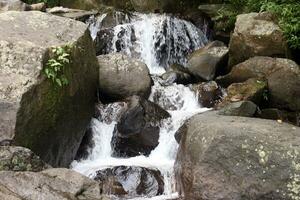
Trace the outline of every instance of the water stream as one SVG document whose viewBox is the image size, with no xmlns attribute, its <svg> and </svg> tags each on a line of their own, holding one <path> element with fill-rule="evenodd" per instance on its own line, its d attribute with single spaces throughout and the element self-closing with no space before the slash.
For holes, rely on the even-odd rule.
<svg viewBox="0 0 300 200">
<path fill-rule="evenodd" d="M 128 23 L 119 24 L 113 28 L 114 35 L 107 50 L 109 52 L 121 52 L 133 57 L 137 57 L 146 63 L 153 78 L 154 82 L 149 100 L 156 103 L 169 112 L 171 117 L 163 122 L 160 128 L 160 133 L 159 144 L 151 153 L 148 157 L 144 156 L 140 156 L 128 158 L 118 158 L 112 157 L 112 151 L 111 142 L 114 130 L 117 123 L 116 118 L 117 114 L 121 108 L 112 104 L 113 112 L 102 113 L 101 119 L 93 119 L 91 123 L 94 134 L 93 138 L 95 145 L 91 150 L 87 159 L 79 161 L 75 161 L 71 164 L 73 169 L 87 176 L 93 178 L 98 170 L 110 168 L 117 166 L 138 166 L 152 169 L 159 170 L 164 178 L 164 191 L 163 195 L 150 198 L 142 197 L 134 197 L 130 198 L 139 200 L 144 199 L 162 200 L 178 198 L 175 188 L 174 172 L 173 168 L 176 156 L 178 145 L 174 137 L 175 132 L 179 129 L 186 119 L 198 113 L 207 111 L 209 109 L 203 108 L 199 104 L 195 94 L 187 86 L 174 84 L 165 86 L 162 81 L 158 76 L 162 74 L 170 64 L 177 63 L 185 65 L 187 61 L 187 55 L 194 50 L 203 46 L 208 42 L 206 36 L 202 33 L 201 29 L 188 22 L 168 15 L 150 14 L 143 14 L 135 13 Z M 95 23 L 91 23 L 90 28 L 94 39 L 101 28 L 101 22 L 108 15 L 103 15 L 93 19 L 89 19 Z M 105 115 L 111 115 L 112 121 L 105 120 Z"/>
</svg>

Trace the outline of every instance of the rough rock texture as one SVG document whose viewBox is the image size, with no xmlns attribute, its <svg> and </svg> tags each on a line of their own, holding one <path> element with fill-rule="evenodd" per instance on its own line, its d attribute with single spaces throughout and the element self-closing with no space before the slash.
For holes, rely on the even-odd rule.
<svg viewBox="0 0 300 200">
<path fill-rule="evenodd" d="M 198 84 L 193 85 L 192 88 L 197 94 L 199 103 L 204 107 L 210 108 L 214 107 L 216 103 L 218 103 L 221 99 L 223 95 L 223 93 L 221 87 L 214 81 L 209 81 L 211 82 L 206 82 Z"/>
<path fill-rule="evenodd" d="M 262 13 L 253 13 L 238 15 L 235 27 L 234 33 L 232 34 L 229 46 L 229 65 L 230 67 L 242 62 L 252 57 L 257 56 L 285 57 L 289 56 L 287 45 L 282 31 L 276 23 L 276 20 L 270 13 L 264 12 Z"/>
<path fill-rule="evenodd" d="M 138 95 L 143 97 L 148 98 L 151 91 L 151 87 L 152 81 L 150 76 L 149 71 L 146 65 L 140 61 L 118 53 L 113 53 L 111 54 L 98 56 L 98 59 L 100 66 L 99 76 L 100 80 L 100 92 L 106 100 L 111 101 L 120 100 L 133 95 Z"/>
<path fill-rule="evenodd" d="M 164 190 L 164 185 L 163 178 L 160 172 L 156 170 L 146 169 L 148 168 L 138 167 L 119 166 L 112 168 L 99 171 L 94 179 L 101 182 L 102 188 L 103 193 L 106 194 L 122 196 L 126 197 L 135 196 L 151 197 L 163 194 Z"/>
<path fill-rule="evenodd" d="M 116 156 L 136 156 L 141 154 L 145 155 L 149 155 L 150 153 L 158 144 L 160 125 L 162 120 L 170 117 L 170 114 L 159 106 L 151 102 L 136 96 L 132 96 L 128 101 L 128 109 L 122 115 L 117 127 L 112 143 L 114 150 Z"/>
<path fill-rule="evenodd" d="M 98 84 L 98 64 L 90 35 L 86 25 L 80 22 L 39 12 L 21 12 L 9 11 L 0 14 L 0 117 L 0 141 L 6 139 L 10 139 L 15 135 L 14 141 L 16 145 L 27 147 L 47 162 L 53 166 L 68 166 L 74 158 L 89 121 L 93 114 L 95 98 Z M 70 84 L 60 87 L 54 83 L 44 75 L 44 69 L 46 66 L 47 60 L 51 58 L 50 47 L 63 47 L 68 44 L 71 46 L 70 53 L 70 63 L 65 66 L 64 73 Z"/>
<path fill-rule="evenodd" d="M 221 77 L 217 80 L 220 84 L 227 85 L 233 83 L 242 82 L 250 78 L 259 77 L 266 77 L 268 85 L 270 106 L 288 109 L 296 111 L 300 109 L 300 67 L 294 61 L 286 59 L 266 57 L 255 57 L 248 60 L 233 67 L 231 73 L 225 76 Z"/>
<path fill-rule="evenodd" d="M 235 200 L 247 199 L 256 200 L 266 199 L 289 200 L 295 200 L 299 199 L 299 182 L 300 170 L 299 166 L 300 160 L 299 154 L 300 148 L 300 128 L 285 123 L 281 124 L 275 121 L 252 118 L 248 118 L 216 115 L 213 111 L 212 112 L 196 115 L 185 124 L 185 129 L 182 129 L 182 137 L 176 161 L 175 167 L 178 190 L 184 195 L 186 200 L 222 200 L 226 199 Z"/>
<path fill-rule="evenodd" d="M 296 125 L 296 126 L 300 126 L 300 112 L 289 112 L 285 110 L 281 110 L 274 108 L 268 108 L 264 109 L 260 110 L 261 111 L 257 113 L 257 117 L 265 119 L 280 120 L 284 122 L 290 123 Z"/>
<path fill-rule="evenodd" d="M 258 109 L 257 105 L 250 101 L 239 101 L 241 102 L 237 102 L 231 103 L 227 105 L 220 110 L 219 109 L 218 114 L 222 115 L 233 116 L 251 117 L 253 117 Z"/>
<path fill-rule="evenodd" d="M 22 147 L 8 146 L 0 146 L 0 171 L 4 170 L 9 171 L 30 171 L 37 172 L 46 169 L 51 167 L 44 162 L 36 155 L 30 150 Z"/>
<path fill-rule="evenodd" d="M 227 93 L 225 97 L 223 99 L 217 106 L 217 108 L 221 108 L 228 104 L 232 102 L 245 101 L 251 101 L 258 105 L 262 105 L 268 98 L 267 87 L 267 83 L 262 79 L 251 78 L 246 81 L 242 83 L 234 83 L 232 84 L 226 89 Z"/>
<path fill-rule="evenodd" d="M 215 41 L 210 43 L 204 47 L 198 50 L 197 50 L 191 54 L 188 60 L 187 67 L 191 74 L 197 78 L 200 79 L 208 80 L 212 80 L 216 75 L 216 73 L 220 68 L 225 66 L 226 60 L 228 53 L 228 49 L 223 42 L 217 41 Z"/>
<path fill-rule="evenodd" d="M 39 173 L 29 172 L 16 172 L 6 171 L 0 172 L 0 195 L 1 199 L 8 200 L 20 199 L 37 200 L 96 200 L 109 200 L 109 198 L 103 197 L 100 190 L 99 183 L 88 178 L 74 171 L 67 169 L 50 169 Z"/>
</svg>

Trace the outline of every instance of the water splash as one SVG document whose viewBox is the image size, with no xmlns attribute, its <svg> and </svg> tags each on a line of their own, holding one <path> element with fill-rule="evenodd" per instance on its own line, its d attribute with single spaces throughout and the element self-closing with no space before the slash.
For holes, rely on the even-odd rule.
<svg viewBox="0 0 300 200">
<path fill-rule="evenodd" d="M 117 25 L 113 29 L 113 37 L 111 42 L 107 49 L 107 53 L 114 52 L 121 52 L 133 57 L 141 58 L 147 65 L 151 74 L 157 74 L 153 76 L 154 84 L 149 100 L 158 104 L 170 113 L 171 117 L 163 122 L 160 128 L 160 133 L 159 144 L 151 153 L 148 157 L 142 156 L 127 158 L 116 158 L 112 157 L 112 149 L 110 144 L 117 121 L 116 117 L 104 116 L 110 113 L 116 116 L 118 109 L 112 112 L 105 111 L 101 113 L 101 119 L 93 119 L 95 145 L 87 159 L 80 161 L 75 161 L 71 164 L 73 169 L 87 176 L 93 178 L 98 170 L 109 168 L 116 166 L 139 166 L 160 171 L 164 178 L 164 195 L 145 199 L 162 200 L 177 198 L 178 196 L 174 187 L 175 178 L 173 168 L 178 147 L 174 134 L 187 119 L 195 114 L 207 111 L 207 108 L 202 108 L 199 104 L 195 93 L 185 86 L 175 84 L 168 86 L 164 86 L 163 81 L 156 75 L 163 73 L 170 64 L 177 63 L 185 65 L 187 61 L 187 55 L 192 51 L 201 47 L 207 43 L 207 39 L 200 29 L 188 22 L 168 15 L 146 14 L 134 13 L 129 22 Z M 143 198 L 139 197 L 134 199 L 140 200 Z M 113 120 L 104 120 L 109 117 Z M 91 31 L 93 35 L 96 31 Z"/>
</svg>

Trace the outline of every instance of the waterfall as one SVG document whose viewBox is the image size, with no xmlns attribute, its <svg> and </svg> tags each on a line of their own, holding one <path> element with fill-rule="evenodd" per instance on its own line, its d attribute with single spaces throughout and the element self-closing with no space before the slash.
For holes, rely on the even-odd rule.
<svg viewBox="0 0 300 200">
<path fill-rule="evenodd" d="M 175 63 L 186 64 L 188 54 L 206 44 L 208 40 L 199 28 L 188 22 L 172 16 L 155 14 L 146 14 L 134 13 L 134 16 L 126 23 L 116 25 L 113 29 L 113 36 L 110 43 L 106 48 L 106 53 L 115 52 L 121 52 L 133 57 L 137 57 L 146 63 L 152 75 L 154 82 L 149 100 L 159 105 L 170 113 L 171 117 L 163 122 L 160 128 L 160 133 L 159 144 L 151 153 L 148 157 L 144 156 L 139 156 L 128 158 L 115 158 L 111 156 L 112 152 L 112 148 L 110 144 L 117 121 L 116 116 L 110 116 L 111 120 L 105 120 L 106 114 L 115 115 L 120 109 L 113 106 L 116 109 L 111 112 L 101 113 L 101 119 L 92 119 L 92 125 L 94 134 L 93 138 L 95 145 L 87 159 L 79 161 L 75 161 L 71 164 L 73 169 L 87 176 L 93 178 L 97 170 L 105 169 L 117 166 L 136 166 L 159 170 L 164 178 L 164 194 L 153 198 L 162 200 L 178 197 L 174 185 L 174 172 L 173 168 L 177 151 L 178 145 L 174 137 L 175 132 L 179 129 L 186 119 L 198 113 L 204 112 L 209 109 L 203 108 L 199 104 L 195 94 L 187 86 L 175 84 L 167 86 L 161 84 L 162 81 L 158 75 L 164 72 L 169 65 Z M 93 19 L 94 23 L 90 24 L 91 34 L 96 37 L 97 33 L 101 27 L 101 23 L 106 16 L 102 15 L 97 19 Z M 143 199 L 139 197 L 135 199 Z"/>
</svg>

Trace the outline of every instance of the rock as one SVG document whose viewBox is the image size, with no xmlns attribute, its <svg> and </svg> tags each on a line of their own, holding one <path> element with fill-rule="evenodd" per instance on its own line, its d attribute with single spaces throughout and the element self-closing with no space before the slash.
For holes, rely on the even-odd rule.
<svg viewBox="0 0 300 200">
<path fill-rule="evenodd" d="M 231 103 L 227 105 L 220 110 L 219 109 L 218 114 L 222 115 L 233 116 L 251 117 L 253 117 L 258 109 L 257 105 L 250 101 L 239 101 L 241 102 L 237 102 Z"/>
<path fill-rule="evenodd" d="M 30 171 L 37 172 L 46 169 L 51 167 L 44 162 L 36 155 L 30 150 L 22 147 L 8 146 L 0 146 L 0 171 L 4 170 L 9 171 Z"/>
<path fill-rule="evenodd" d="M 298 112 L 289 112 L 284 110 L 280 110 L 275 108 L 265 108 L 267 109 L 262 109 L 258 114 L 257 112 L 257 117 L 265 119 L 280 120 L 284 122 L 290 123 L 297 126 L 300 126 L 300 113 Z"/>
<path fill-rule="evenodd" d="M 164 80 L 167 85 L 169 85 L 173 83 L 182 84 L 188 84 L 193 82 L 194 81 L 193 79 L 186 68 L 178 64 L 172 64 L 167 70 L 167 72 L 162 75 L 162 79 Z"/>
<path fill-rule="evenodd" d="M 300 67 L 294 61 L 286 59 L 265 57 L 254 57 L 238 65 L 234 66 L 230 74 L 224 76 L 217 79 L 217 82 L 223 85 L 227 85 L 231 83 L 238 82 L 242 82 L 250 78 L 257 77 L 265 77 L 268 83 L 269 97 L 269 106 L 276 107 L 282 109 L 289 109 L 293 111 L 300 111 Z"/>
<path fill-rule="evenodd" d="M 232 84 L 226 89 L 227 93 L 227 95 L 226 95 L 221 103 L 216 106 L 220 108 L 230 103 L 230 102 L 247 101 L 251 101 L 258 105 L 260 105 L 264 103 L 268 98 L 267 88 L 267 84 L 263 79 L 259 79 L 253 78 L 241 83 L 236 83 Z"/>
<path fill-rule="evenodd" d="M 223 95 L 222 89 L 215 81 L 211 81 L 209 82 L 205 82 L 198 84 L 193 85 L 192 88 L 197 94 L 199 103 L 204 107 L 210 108 L 214 107 L 216 103 L 218 103 L 221 99 Z"/>
<path fill-rule="evenodd" d="M 189 58 L 188 61 L 187 67 L 191 74 L 197 78 L 201 80 L 201 79 L 208 80 L 206 81 L 212 80 L 221 69 L 226 62 L 227 55 L 228 53 L 228 49 L 223 42 L 217 41 L 215 41 L 210 43 L 204 47 L 192 53 Z"/>
<path fill-rule="evenodd" d="M 111 54 L 98 56 L 98 59 L 100 66 L 99 76 L 100 80 L 100 92 L 105 99 L 109 101 L 121 100 L 127 97 L 134 95 L 138 95 L 146 98 L 150 95 L 152 82 L 148 69 L 146 65 L 140 61 L 118 53 L 113 53 Z"/>
<path fill-rule="evenodd" d="M 175 168 L 177 183 L 177 188 L 184 196 L 186 200 L 200 200 L 204 199 L 209 200 L 220 200 L 228 199 L 232 200 L 249 199 L 280 199 L 293 200 L 298 198 L 299 190 L 298 183 L 299 169 L 298 165 L 300 158 L 298 153 L 300 150 L 300 128 L 284 123 L 278 123 L 274 121 L 252 118 L 248 118 L 216 115 L 213 111 L 197 115 L 190 119 L 185 125 L 186 127 L 182 133 L 182 137 L 176 161 Z"/>
<path fill-rule="evenodd" d="M 102 196 L 100 190 L 99 183 L 88 178 L 74 171 L 67 169 L 50 169 L 38 173 L 30 172 L 16 172 L 6 171 L 0 172 L 0 196 L 5 197 L 2 199 L 10 199 L 47 200 L 49 199 L 54 200 L 75 200 L 79 199 L 100 200 L 108 200 L 108 198 Z"/>
<path fill-rule="evenodd" d="M 91 0 L 60 0 L 60 5 L 64 7 L 76 9 L 85 10 L 96 10 L 100 8 L 101 8 L 101 2 L 103 1 Z"/>
<path fill-rule="evenodd" d="M 53 166 L 68 166 L 73 161 L 87 126 L 94 112 L 95 95 L 97 91 L 98 81 L 98 71 L 99 67 L 89 32 L 86 25 L 80 22 L 35 11 L 25 12 L 8 11 L 0 14 L 0 109 L 0 123 L 0 140 L 14 138 L 14 145 L 23 146 L 30 149 L 45 161 Z M 70 64 L 66 64 L 63 74 L 69 83 L 61 87 L 45 76 L 45 70 L 50 68 L 47 64 L 48 60 L 54 57 L 51 47 L 60 47 L 69 53 Z"/>
<path fill-rule="evenodd" d="M 170 114 L 157 105 L 151 102 L 136 96 L 134 96 L 128 99 L 128 108 L 124 114 L 122 115 L 113 138 L 112 145 L 114 148 L 114 156 L 123 156 L 128 157 L 136 156 L 141 154 L 145 155 L 149 155 L 152 150 L 158 145 L 159 133 L 160 128 L 159 127 L 163 119 L 170 117 Z"/>
<path fill-rule="evenodd" d="M 28 11 L 32 10 L 41 11 L 45 11 L 46 8 L 46 4 L 44 3 L 39 3 L 30 5 L 23 2 L 19 0 L 0 0 L 0 12 L 3 11 Z"/>
<path fill-rule="evenodd" d="M 95 11 L 90 11 L 75 9 L 66 8 L 62 7 L 52 7 L 54 8 L 47 9 L 47 13 L 50 13 L 58 16 L 70 18 L 76 20 L 83 21 L 81 22 L 85 22 L 91 17 L 89 16 L 95 15 L 99 12 Z"/>
<path fill-rule="evenodd" d="M 284 57 L 288 57 L 289 55 L 287 44 L 282 31 L 276 22 L 276 20 L 272 14 L 265 12 L 261 13 L 251 13 L 238 15 L 236 23 L 234 32 L 231 37 L 229 48 L 229 65 L 230 67 L 240 63 L 252 57 L 257 56 Z"/>
<path fill-rule="evenodd" d="M 112 168 L 99 171 L 94 179 L 101 182 L 103 186 L 102 190 L 104 194 L 105 194 L 129 197 L 131 196 L 152 197 L 157 196 L 163 194 L 164 190 L 164 183 L 163 178 L 160 172 L 156 170 L 152 170 L 141 167 L 137 167 L 120 166 Z"/>
<path fill-rule="evenodd" d="M 0 0 L 0 12 L 3 11 L 25 11 L 30 10 L 30 5 L 27 4 L 19 0 Z"/>
</svg>

